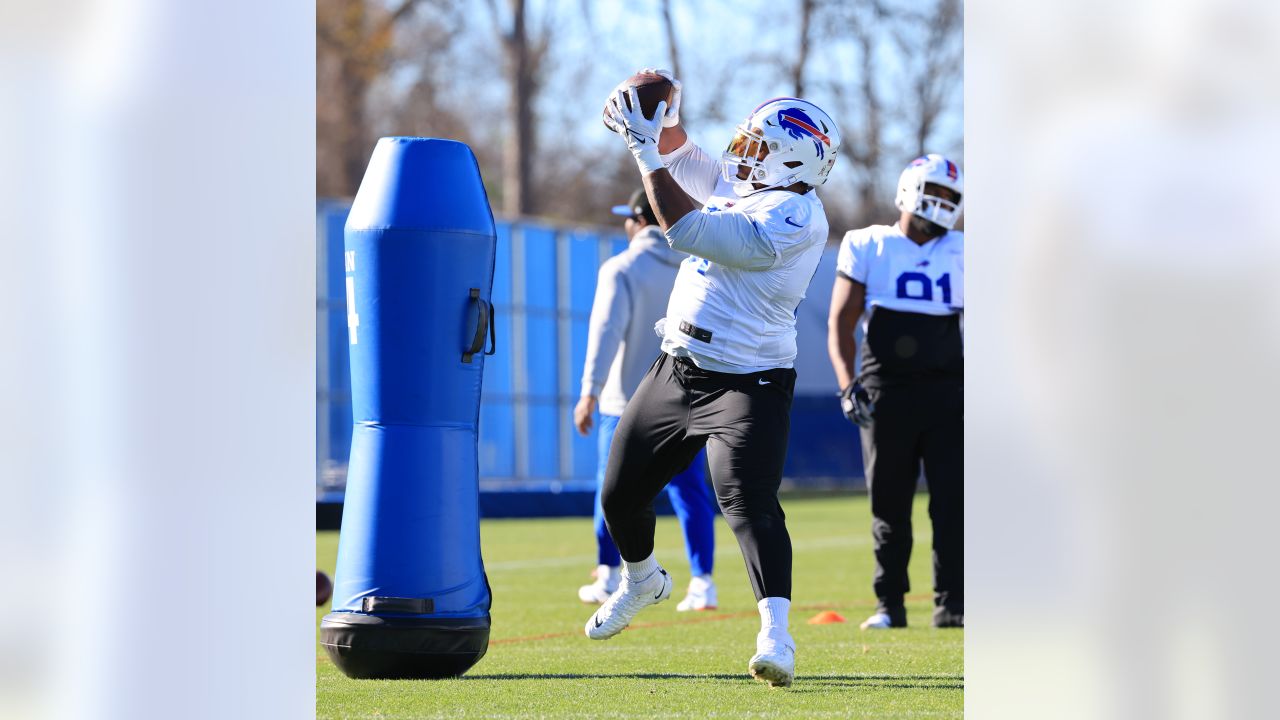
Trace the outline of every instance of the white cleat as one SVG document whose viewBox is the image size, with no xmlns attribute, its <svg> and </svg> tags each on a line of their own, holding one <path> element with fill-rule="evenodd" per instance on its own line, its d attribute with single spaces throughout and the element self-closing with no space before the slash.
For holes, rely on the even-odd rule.
<svg viewBox="0 0 1280 720">
<path fill-rule="evenodd" d="M 888 614 L 884 613 L 876 613 L 860 624 L 860 630 L 877 629 L 888 629 L 892 627 L 891 620 Z"/>
<path fill-rule="evenodd" d="M 689 584 L 687 593 L 684 599 L 677 605 L 676 610 L 680 612 L 694 611 L 715 610 L 718 606 L 716 586 L 709 575 L 693 577 Z"/>
<path fill-rule="evenodd" d="M 764 632 L 757 635 L 757 653 L 750 659 L 749 672 L 752 677 L 763 682 L 767 682 L 772 687 L 788 687 L 793 684 L 795 673 L 795 643 L 789 635 L 785 635 L 781 638 L 772 637 Z"/>
<path fill-rule="evenodd" d="M 599 565 L 594 574 L 597 579 L 592 584 L 581 586 L 578 592 L 578 596 L 582 602 L 590 604 L 601 604 L 608 600 L 609 596 L 618 589 L 621 578 L 621 568 L 605 565 Z"/>
<path fill-rule="evenodd" d="M 610 638 L 622 631 L 640 610 L 650 605 L 657 604 L 670 596 L 673 585 L 671 578 L 664 569 L 660 568 L 643 581 L 633 582 L 624 575 L 618 588 L 591 617 L 586 623 L 585 632 L 590 639 L 601 640 Z"/>
</svg>

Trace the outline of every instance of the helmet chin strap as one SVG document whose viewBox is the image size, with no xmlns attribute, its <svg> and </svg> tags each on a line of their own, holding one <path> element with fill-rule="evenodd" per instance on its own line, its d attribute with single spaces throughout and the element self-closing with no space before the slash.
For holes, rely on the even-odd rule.
<svg viewBox="0 0 1280 720">
<path fill-rule="evenodd" d="M 763 187 L 754 187 L 758 184 L 750 180 L 740 180 L 734 183 L 733 188 L 736 195 L 744 198 L 752 194 L 766 190 L 784 188 L 788 187 L 796 182 L 798 174 L 794 173 L 781 182 L 771 185 Z"/>
<path fill-rule="evenodd" d="M 738 197 L 744 198 L 756 193 L 771 189 L 774 189 L 778 186 L 766 186 L 756 187 L 764 184 L 749 180 L 739 180 L 733 184 L 733 190 Z"/>
</svg>

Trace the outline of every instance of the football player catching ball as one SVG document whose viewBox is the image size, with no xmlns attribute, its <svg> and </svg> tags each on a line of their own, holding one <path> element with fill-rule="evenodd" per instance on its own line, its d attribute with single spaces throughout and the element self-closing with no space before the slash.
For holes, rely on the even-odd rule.
<svg viewBox="0 0 1280 720">
<path fill-rule="evenodd" d="M 828 235 L 827 216 L 815 190 L 826 182 L 840 148 L 840 134 L 833 119 L 815 104 L 798 98 L 776 98 L 760 104 L 746 116 L 718 160 L 690 141 L 679 119 L 682 85 L 665 71 L 651 71 L 669 80 L 673 89 L 647 115 L 635 82 L 624 82 L 607 98 L 606 123 L 623 137 L 637 162 L 652 207 L 669 246 L 692 257 L 682 263 L 663 318 L 656 323 L 662 350 L 626 407 L 613 440 L 601 497 L 606 523 L 624 561 L 622 584 L 585 624 L 588 637 L 602 640 L 618 634 L 642 608 L 668 598 L 673 582 L 653 555 L 655 519 L 651 500 L 705 446 L 717 501 L 742 550 L 762 621 L 748 669 L 751 675 L 774 686 L 789 686 L 794 678 L 795 644 L 788 630 L 792 567 L 791 543 L 777 496 L 788 443 L 789 415 L 795 381 L 796 311 L 818 266 Z"/>
</svg>

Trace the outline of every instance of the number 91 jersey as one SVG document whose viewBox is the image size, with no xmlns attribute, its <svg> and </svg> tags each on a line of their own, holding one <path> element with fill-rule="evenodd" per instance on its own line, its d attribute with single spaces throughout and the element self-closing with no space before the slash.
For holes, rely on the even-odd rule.
<svg viewBox="0 0 1280 720">
<path fill-rule="evenodd" d="M 932 315 L 951 315 L 963 311 L 964 238 L 962 232 L 952 231 L 920 246 L 908 238 L 897 224 L 872 226 L 847 232 L 842 241 L 837 260 L 837 272 L 866 286 L 865 311 L 877 306 L 892 310 Z"/>
</svg>

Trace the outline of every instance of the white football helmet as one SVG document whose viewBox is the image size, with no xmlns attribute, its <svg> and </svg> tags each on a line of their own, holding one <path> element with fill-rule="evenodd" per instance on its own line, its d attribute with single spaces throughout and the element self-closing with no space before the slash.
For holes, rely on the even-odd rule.
<svg viewBox="0 0 1280 720">
<path fill-rule="evenodd" d="M 963 208 L 963 175 L 958 166 L 940 154 L 932 153 L 913 160 L 900 176 L 896 198 L 896 207 L 950 230 L 954 228 Z M 933 184 L 953 190 L 960 197 L 954 201 L 925 193 L 925 184 Z"/>
<path fill-rule="evenodd" d="M 836 159 L 841 140 L 837 125 L 826 112 L 810 102 L 795 98 L 777 98 L 759 105 L 739 126 L 722 157 L 722 174 L 725 180 L 734 183 L 737 194 L 744 195 L 757 191 L 753 184 L 760 184 L 768 188 L 786 187 L 796 182 L 803 182 L 815 188 L 824 184 Z M 746 170 L 746 178 L 738 176 L 744 166 Z"/>
</svg>

